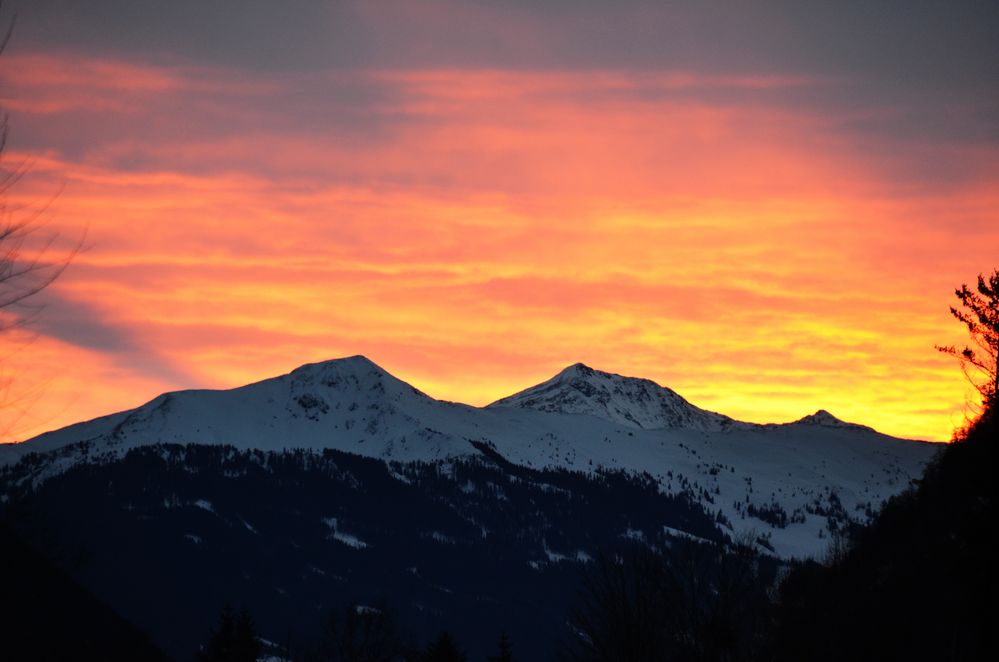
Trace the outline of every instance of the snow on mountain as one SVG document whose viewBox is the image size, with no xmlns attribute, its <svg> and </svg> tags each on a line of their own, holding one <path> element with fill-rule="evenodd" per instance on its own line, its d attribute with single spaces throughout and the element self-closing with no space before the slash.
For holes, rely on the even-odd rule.
<svg viewBox="0 0 999 662">
<path fill-rule="evenodd" d="M 638 429 L 680 428 L 715 431 L 724 429 L 734 423 L 732 418 L 701 409 L 691 404 L 675 392 L 650 380 L 623 376 L 595 370 L 579 362 L 566 368 L 549 380 L 493 403 L 489 407 L 512 407 L 549 412 L 590 415 Z"/>
<path fill-rule="evenodd" d="M 450 454 L 446 443 L 425 433 L 422 419 L 434 419 L 433 411 L 439 408 L 472 409 L 464 406 L 440 403 L 386 372 L 365 357 L 358 356 L 301 366 L 289 374 L 229 390 L 190 390 L 163 394 L 138 408 L 47 433 L 19 445 L 18 451 L 46 452 L 80 441 L 90 441 L 102 448 L 118 450 L 155 443 L 226 443 L 242 448 L 277 450 L 285 448 L 336 448 L 373 456 L 391 456 L 400 459 L 429 459 Z M 412 458 L 406 449 L 407 437 L 417 438 L 426 437 Z M 402 448 L 394 448 L 394 442 L 401 442 Z"/>
<path fill-rule="evenodd" d="M 549 381 L 483 408 L 434 400 L 361 356 L 304 365 L 291 373 L 229 391 L 192 390 L 164 394 L 137 408 L 50 432 L 20 444 L 0 448 L 0 466 L 12 464 L 30 453 L 48 454 L 31 480 L 59 473 L 76 462 L 113 460 L 132 448 L 159 443 L 227 444 L 240 448 L 268 450 L 329 448 L 390 461 L 446 462 L 451 457 L 481 457 L 483 444 L 514 464 L 535 468 L 562 468 L 590 473 L 601 469 L 645 473 L 657 481 L 664 492 L 687 494 L 727 521 L 733 535 L 756 537 L 783 557 L 820 556 L 827 545 L 830 526 L 848 519 L 864 521 L 884 500 L 907 487 L 937 450 L 934 444 L 893 439 L 866 427 L 843 423 L 823 410 L 788 425 L 751 425 L 696 408 L 675 393 L 650 381 L 598 372 L 577 363 Z"/>
</svg>

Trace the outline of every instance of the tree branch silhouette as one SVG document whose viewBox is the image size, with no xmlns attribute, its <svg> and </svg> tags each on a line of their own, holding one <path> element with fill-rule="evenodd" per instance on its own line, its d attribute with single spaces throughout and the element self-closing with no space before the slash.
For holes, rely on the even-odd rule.
<svg viewBox="0 0 999 662">
<path fill-rule="evenodd" d="M 8 193 L 24 174 L 27 167 L 22 163 L 9 168 L 6 160 L 9 132 L 9 115 L 4 111 L 0 111 L 0 333 L 4 340 L 6 354 L 11 331 L 24 326 L 34 319 L 43 307 L 36 297 L 60 277 L 82 248 L 86 233 L 82 234 L 79 241 L 64 250 L 59 245 L 61 237 L 60 232 L 47 230 L 42 217 L 49 207 L 50 201 L 35 209 L 13 209 L 8 204 Z M 21 399 L 9 397 L 11 376 L 0 375 L 0 409 L 9 409 Z M 17 17 L 15 13 L 8 21 L 0 39 L 0 56 L 4 53 L 11 40 Z M 4 425 L 0 432 L 9 434 L 11 425 Z M 23 402 L 14 408 L 25 409 Z M 5 8 L 0 0 L 0 13 Z"/>
<path fill-rule="evenodd" d="M 960 302 L 960 307 L 950 307 L 951 315 L 968 328 L 971 343 L 960 349 L 954 346 L 935 346 L 939 351 L 957 359 L 966 377 L 979 393 L 986 407 L 995 404 L 999 388 L 999 370 L 996 365 L 999 360 L 999 268 L 986 278 L 983 274 L 979 274 L 976 289 L 969 288 L 966 283 L 954 292 Z"/>
</svg>

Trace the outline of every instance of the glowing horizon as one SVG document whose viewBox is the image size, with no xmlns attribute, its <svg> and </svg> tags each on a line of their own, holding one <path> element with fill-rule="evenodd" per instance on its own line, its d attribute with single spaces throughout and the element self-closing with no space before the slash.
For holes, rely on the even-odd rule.
<svg viewBox="0 0 999 662">
<path fill-rule="evenodd" d="M 862 81 L 848 68 L 704 62 L 676 57 L 665 64 L 557 59 L 543 48 L 555 35 L 546 18 L 478 7 L 461 16 L 536 46 L 519 60 L 480 53 L 445 29 L 452 14 L 422 13 L 447 51 L 425 53 L 412 44 L 378 41 L 380 61 L 264 67 L 174 51 L 165 56 L 126 42 L 112 50 L 28 34 L 0 57 L 1 104 L 10 114 L 11 135 L 4 163 L 25 163 L 25 175 L 6 194 L 17 214 L 43 208 L 43 220 L 70 244 L 86 232 L 86 247 L 42 298 L 46 306 L 32 327 L 9 334 L 3 368 L 12 379 L 6 442 L 142 404 L 162 392 L 188 388 L 229 388 L 285 373 L 303 363 L 361 354 L 434 397 L 481 406 L 535 384 L 573 363 L 659 382 L 700 407 L 752 422 L 787 422 L 821 409 L 896 436 L 943 441 L 962 423 L 969 390 L 958 368 L 932 346 L 964 343 L 962 328 L 948 315 L 954 288 L 997 266 L 999 251 L 999 140 L 972 134 L 994 93 L 957 90 L 939 110 L 914 106 L 915 92 Z M 361 4 L 359 20 L 377 35 L 403 29 L 412 7 L 466 7 L 466 3 L 399 3 L 391 11 Z"/>
</svg>

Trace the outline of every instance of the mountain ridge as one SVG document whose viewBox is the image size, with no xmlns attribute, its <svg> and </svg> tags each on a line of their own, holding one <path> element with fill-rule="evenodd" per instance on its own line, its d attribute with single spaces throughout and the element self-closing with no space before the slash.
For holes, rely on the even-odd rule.
<svg viewBox="0 0 999 662">
<path fill-rule="evenodd" d="M 895 439 L 866 427 L 843 422 L 822 410 L 791 423 L 761 425 L 745 423 L 695 407 L 676 393 L 649 380 L 619 376 L 575 363 L 547 381 L 483 408 L 433 399 L 361 355 L 303 365 L 287 374 L 228 390 L 189 390 L 163 394 L 137 408 L 62 428 L 0 451 L 0 470 L 35 454 L 31 481 L 44 481 L 80 463 L 117 462 L 132 449 L 165 444 L 228 445 L 238 449 L 271 452 L 300 449 L 311 452 L 334 450 L 394 463 L 446 463 L 454 459 L 484 458 L 486 447 L 512 465 L 573 471 L 592 476 L 603 470 L 650 476 L 664 493 L 690 493 L 728 523 L 734 535 L 757 531 L 781 557 L 818 554 L 830 523 L 862 518 L 915 479 L 935 451 L 932 444 Z"/>
<path fill-rule="evenodd" d="M 162 393 L 135 408 L 107 414 L 42 433 L 20 442 L 0 445 L 0 449 L 21 446 L 78 426 L 94 424 L 156 406 L 163 406 L 179 397 L 202 394 L 236 393 L 285 381 L 296 383 L 319 383 L 326 387 L 338 386 L 342 381 L 377 389 L 389 383 L 396 397 L 401 393 L 409 393 L 430 402 L 482 410 L 505 407 L 528 409 L 550 413 L 585 414 L 642 429 L 693 427 L 697 429 L 722 430 L 735 426 L 743 428 L 760 426 L 817 425 L 832 427 L 855 427 L 875 431 L 872 427 L 841 420 L 823 409 L 789 422 L 751 423 L 697 407 L 673 390 L 647 378 L 633 377 L 598 370 L 580 362 L 569 365 L 550 379 L 480 407 L 434 398 L 394 375 L 364 355 L 360 354 L 303 364 L 287 373 L 227 389 L 184 389 Z M 573 389 L 580 392 L 595 382 L 631 385 L 632 393 L 616 393 L 625 396 L 638 394 L 640 399 L 650 399 L 650 393 L 666 398 L 672 411 L 661 419 L 662 425 L 648 425 L 656 419 L 648 414 L 641 420 L 631 412 L 608 412 L 607 402 L 595 403 L 580 397 L 575 401 L 558 403 L 552 396 L 557 387 L 564 387 L 562 392 Z M 609 392 L 605 387 L 601 396 Z"/>
</svg>

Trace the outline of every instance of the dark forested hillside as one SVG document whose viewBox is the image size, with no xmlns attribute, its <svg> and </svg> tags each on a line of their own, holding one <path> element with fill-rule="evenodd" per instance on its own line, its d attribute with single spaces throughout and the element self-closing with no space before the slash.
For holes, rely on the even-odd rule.
<svg viewBox="0 0 999 662">
<path fill-rule="evenodd" d="M 120 460 L 83 463 L 32 488 L 35 466 L 30 458 L 0 474 L 9 503 L 6 510 L 25 535 L 44 538 L 46 548 L 62 550 L 76 560 L 70 569 L 78 581 L 148 632 L 161 647 L 182 659 L 191 657 L 226 603 L 250 609 L 264 639 L 298 645 L 319 632 L 330 611 L 345 604 L 386 605 L 398 614 L 400 625 L 421 645 L 446 628 L 474 659 L 492 653 L 501 634 L 507 632 L 521 659 L 550 659 L 565 630 L 565 619 L 578 584 L 580 565 L 601 550 L 631 539 L 666 548 L 679 532 L 694 540 L 720 541 L 727 537 L 716 516 L 683 494 L 666 496 L 651 477 L 616 472 L 585 474 L 562 470 L 540 471 L 512 465 L 485 446 L 478 458 L 442 462 L 397 464 L 340 453 L 239 451 L 230 447 L 162 445 L 134 449 Z"/>
<path fill-rule="evenodd" d="M 48 660 L 83 659 L 126 661 L 163 659 L 161 654 L 145 635 L 80 586 L 65 572 L 25 542 L 4 523 L 0 523 L 0 584 L 2 591 L 0 602 L 0 641 L 2 645 L 2 658 L 6 660 Z"/>
<path fill-rule="evenodd" d="M 630 625 L 606 598 L 621 587 L 641 605 L 669 606 L 634 613 L 652 615 L 651 638 L 625 637 L 632 644 L 662 649 L 656 638 L 697 659 L 979 659 L 996 652 L 997 609 L 989 588 L 995 584 L 997 429 L 991 410 L 931 465 L 916 488 L 891 500 L 870 527 L 856 530 L 850 544 L 826 567 L 810 561 L 796 566 L 781 585 L 768 628 L 766 590 L 775 586 L 776 561 L 743 555 L 752 547 L 733 545 L 721 515 L 705 510 L 693 494 L 665 495 L 652 477 L 611 471 L 538 470 L 511 464 L 487 444 L 476 444 L 479 456 L 438 462 L 389 463 L 336 451 L 241 451 L 228 446 L 156 445 L 133 449 L 120 459 L 98 457 L 37 481 L 45 466 L 31 456 L 0 471 L 5 517 L 12 533 L 53 554 L 55 563 L 6 544 L 6 568 L 25 569 L 12 585 L 24 596 L 37 583 L 39 599 L 25 602 L 28 622 L 41 625 L 66 616 L 66 609 L 46 611 L 50 603 L 87 615 L 63 630 L 109 646 L 150 647 L 108 608 L 92 607 L 89 592 L 147 632 L 156 644 L 179 659 L 191 659 L 226 603 L 250 610 L 264 639 L 286 650 L 315 651 L 330 613 L 389 609 L 412 650 L 425 645 L 445 629 L 473 659 L 488 655 L 506 631 L 522 660 L 545 659 L 598 636 L 614 642 Z M 630 567 L 606 563 L 628 547 L 653 550 L 654 581 L 628 582 Z M 608 659 L 586 645 L 575 659 Z M 603 567 L 605 581 L 586 584 Z M 702 646 L 723 636 L 725 645 Z"/>
<path fill-rule="evenodd" d="M 776 640 L 779 660 L 912 659 L 954 660 L 999 659 L 999 609 L 994 588 L 999 584 L 999 514 L 995 508 L 999 483 L 999 433 L 993 406 L 930 466 L 916 488 L 891 500 L 871 526 L 857 533 L 854 541 L 828 568 L 810 563 L 795 570 L 782 585 Z"/>
</svg>

